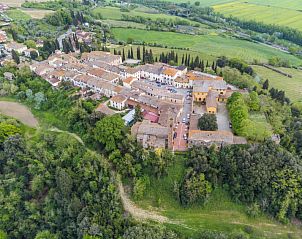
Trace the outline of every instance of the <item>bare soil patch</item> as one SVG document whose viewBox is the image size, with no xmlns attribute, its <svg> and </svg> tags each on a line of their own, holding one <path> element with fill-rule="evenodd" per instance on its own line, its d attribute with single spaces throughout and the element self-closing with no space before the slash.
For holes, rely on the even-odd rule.
<svg viewBox="0 0 302 239">
<path fill-rule="evenodd" d="M 45 17 L 45 16 L 50 14 L 54 12 L 54 11 L 49 10 L 37 9 L 31 9 L 21 8 L 22 11 L 27 14 L 31 16 L 32 18 L 37 19 L 41 19 Z"/>
<path fill-rule="evenodd" d="M 15 118 L 24 124 L 30 127 L 38 127 L 38 125 L 39 125 L 37 120 L 31 112 L 27 107 L 16 102 L 0 101 L 0 113 Z"/>
<path fill-rule="evenodd" d="M 8 6 L 15 7 L 20 7 L 22 3 L 23 3 L 27 0 L 0 0 L 0 3 L 7 4 Z M 49 0 L 34 0 L 34 2 L 38 2 L 47 1 Z"/>
</svg>

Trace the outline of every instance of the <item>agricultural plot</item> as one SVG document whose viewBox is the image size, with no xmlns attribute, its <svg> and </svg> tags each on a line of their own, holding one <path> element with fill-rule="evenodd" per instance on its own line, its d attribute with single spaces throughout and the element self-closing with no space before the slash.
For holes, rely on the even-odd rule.
<svg viewBox="0 0 302 239">
<path fill-rule="evenodd" d="M 302 72 L 301 70 L 285 68 L 280 68 L 280 71 L 281 70 L 292 75 L 293 77 L 294 78 L 289 78 L 271 70 L 261 66 L 253 66 L 253 67 L 258 75 L 265 80 L 265 79 L 269 79 L 270 87 L 278 88 L 277 89 L 286 91 L 285 92 L 287 97 L 288 97 L 293 101 L 302 101 Z"/>
<path fill-rule="evenodd" d="M 23 3 L 27 0 L 0 0 L 0 3 L 6 4 L 12 7 L 21 7 L 22 3 Z M 49 0 L 36 0 L 34 1 L 39 2 L 47 1 Z"/>
<path fill-rule="evenodd" d="M 100 20 L 100 22 L 107 24 L 112 27 L 115 28 L 131 28 L 142 29 L 146 29 L 146 25 L 138 23 L 128 21 L 112 20 Z"/>
<path fill-rule="evenodd" d="M 301 11 L 302 7 L 302 3 L 292 3 L 296 1 L 284 1 L 275 1 L 273 5 L 268 4 L 273 1 L 262 1 L 262 3 L 258 0 L 251 0 L 249 1 L 235 1 L 223 4 L 220 4 L 213 6 L 215 11 L 219 12 L 227 16 L 232 16 L 247 20 L 254 20 L 268 24 L 277 24 L 282 26 L 286 26 L 301 30 L 302 26 L 302 13 Z M 288 3 L 286 7 L 286 2 Z"/>
<path fill-rule="evenodd" d="M 36 19 L 41 19 L 45 17 L 47 15 L 52 13 L 54 12 L 50 10 L 36 9 L 26 9 L 22 8 L 21 11 L 26 14 L 30 16 L 31 18 Z"/>
<path fill-rule="evenodd" d="M 113 28 L 112 31 L 116 39 L 126 41 L 130 38 L 136 41 L 161 44 L 162 46 L 183 48 L 187 48 L 191 51 L 215 57 L 223 55 L 232 58 L 236 57 L 251 62 L 255 60 L 262 62 L 267 62 L 271 57 L 276 56 L 287 60 L 294 65 L 302 65 L 302 60 L 296 57 L 262 45 L 246 41 L 233 38 L 220 36 L 212 34 L 208 35 L 190 35 L 168 32 L 147 31 L 143 30 L 135 29 Z"/>
<path fill-rule="evenodd" d="M 16 21 L 24 20 L 28 20 L 31 19 L 31 16 L 28 14 L 18 9 L 10 9 L 12 10 L 8 10 L 6 13 L 8 17 Z"/>
<path fill-rule="evenodd" d="M 122 19 L 122 15 L 127 15 L 133 17 L 137 16 L 149 18 L 153 20 L 155 20 L 159 18 L 169 20 L 174 20 L 178 19 L 183 21 L 185 19 L 178 17 L 154 12 L 154 10 L 149 8 L 143 7 L 137 8 L 133 10 L 128 12 L 126 11 L 121 11 L 121 9 L 116 7 L 101 7 L 103 8 L 98 7 L 100 8 L 96 8 L 91 12 L 96 15 L 101 14 L 101 15 L 103 19 L 116 20 L 120 20 Z M 192 21 L 186 20 L 192 24 L 196 24 L 200 25 L 201 24 Z"/>
</svg>

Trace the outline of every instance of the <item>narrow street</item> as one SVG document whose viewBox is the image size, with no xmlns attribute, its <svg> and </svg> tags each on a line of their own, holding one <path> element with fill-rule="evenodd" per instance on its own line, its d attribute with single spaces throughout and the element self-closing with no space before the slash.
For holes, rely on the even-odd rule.
<svg viewBox="0 0 302 239">
<path fill-rule="evenodd" d="M 186 151 L 188 147 L 187 143 L 187 139 L 189 130 L 189 123 L 190 119 L 188 115 L 190 116 L 192 111 L 192 97 L 188 97 L 190 91 L 188 90 L 189 91 L 184 91 L 185 97 L 186 95 L 185 99 L 182 113 L 181 114 L 178 118 L 175 126 L 173 146 L 173 151 Z"/>
</svg>

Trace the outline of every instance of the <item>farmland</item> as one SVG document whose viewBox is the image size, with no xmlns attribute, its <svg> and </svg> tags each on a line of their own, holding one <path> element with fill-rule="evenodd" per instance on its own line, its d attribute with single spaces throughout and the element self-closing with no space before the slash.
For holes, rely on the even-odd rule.
<svg viewBox="0 0 302 239">
<path fill-rule="evenodd" d="M 47 15 L 52 13 L 54 12 L 50 10 L 36 9 L 23 9 L 22 7 L 21 11 L 26 14 L 30 16 L 32 18 L 37 19 L 41 19 Z"/>
<path fill-rule="evenodd" d="M 235 57 L 243 59 L 249 62 L 253 62 L 255 60 L 262 62 L 267 62 L 270 57 L 277 56 L 283 59 L 287 59 L 291 64 L 298 65 L 302 65 L 302 60 L 290 55 L 271 48 L 254 43 L 229 37 L 225 37 L 212 34 L 208 35 L 190 35 L 168 32 L 164 32 L 148 31 L 136 29 L 113 28 L 112 31 L 116 39 L 125 41 L 129 38 L 135 39 L 137 41 L 149 43 L 155 43 L 170 47 L 189 48 L 191 51 L 215 57 L 223 55 L 231 58 Z"/>
<path fill-rule="evenodd" d="M 258 75 L 264 79 L 268 79 L 270 84 L 270 87 L 272 87 L 276 88 L 280 90 L 284 90 L 286 94 L 291 100 L 292 101 L 302 101 L 302 71 L 300 70 L 285 68 L 280 68 L 280 71 L 281 70 L 292 75 L 293 77 L 294 78 L 290 78 L 282 75 L 269 69 L 259 66 L 253 66 L 253 67 Z"/>
<path fill-rule="evenodd" d="M 155 10 L 144 7 L 140 7 L 135 9 L 128 12 L 122 12 L 120 8 L 114 7 L 104 7 L 102 8 L 96 8 L 92 11 L 94 15 L 100 14 L 104 19 L 115 20 L 120 20 L 122 19 L 122 15 L 126 15 L 134 17 L 134 16 L 138 16 L 148 18 L 155 20 L 159 18 L 169 20 L 174 20 L 178 19 L 183 21 L 185 19 L 178 17 L 159 13 Z M 191 23 L 201 25 L 198 23 L 194 22 L 187 20 L 187 21 Z"/>
<path fill-rule="evenodd" d="M 7 11 L 7 16 L 16 21 L 23 20 L 27 20 L 31 19 L 31 16 L 29 14 L 25 13 L 22 11 L 18 9 L 12 9 Z"/>
<path fill-rule="evenodd" d="M 12 7 L 20 7 L 22 3 L 23 3 L 27 0 L 0 0 L 0 3 L 3 3 L 8 5 Z M 34 0 L 37 2 L 48 1 L 46 0 Z"/>
<path fill-rule="evenodd" d="M 239 1 L 235 1 L 233 2 L 216 5 L 214 7 L 215 11 L 219 12 L 227 16 L 232 16 L 237 17 L 240 19 L 250 20 L 254 20 L 268 24 L 276 24 L 284 26 L 288 26 L 297 29 L 301 29 L 302 25 L 302 13 L 300 10 L 296 10 L 288 8 L 278 7 L 269 5 L 255 4 L 251 1 L 247 1 L 243 2 Z"/>
</svg>

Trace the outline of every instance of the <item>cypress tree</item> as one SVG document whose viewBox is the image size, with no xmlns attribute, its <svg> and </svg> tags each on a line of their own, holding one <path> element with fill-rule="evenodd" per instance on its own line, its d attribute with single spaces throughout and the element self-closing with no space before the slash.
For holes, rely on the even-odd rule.
<svg viewBox="0 0 302 239">
<path fill-rule="evenodd" d="M 125 59 L 125 53 L 123 48 L 122 56 L 122 60 L 124 63 Z"/>
<path fill-rule="evenodd" d="M 19 56 L 15 50 L 12 50 L 12 58 L 15 62 L 16 64 L 20 64 L 20 60 Z"/>
<path fill-rule="evenodd" d="M 131 46 L 130 54 L 130 58 L 133 59 L 134 59 L 134 57 L 133 48 Z"/>
<path fill-rule="evenodd" d="M 140 47 L 137 47 L 137 59 L 140 60 L 141 58 Z"/>
<path fill-rule="evenodd" d="M 182 56 L 181 64 L 184 65 L 184 53 Z"/>
<path fill-rule="evenodd" d="M 128 51 L 127 58 L 130 59 L 131 57 L 131 53 L 129 49 Z"/>
</svg>

